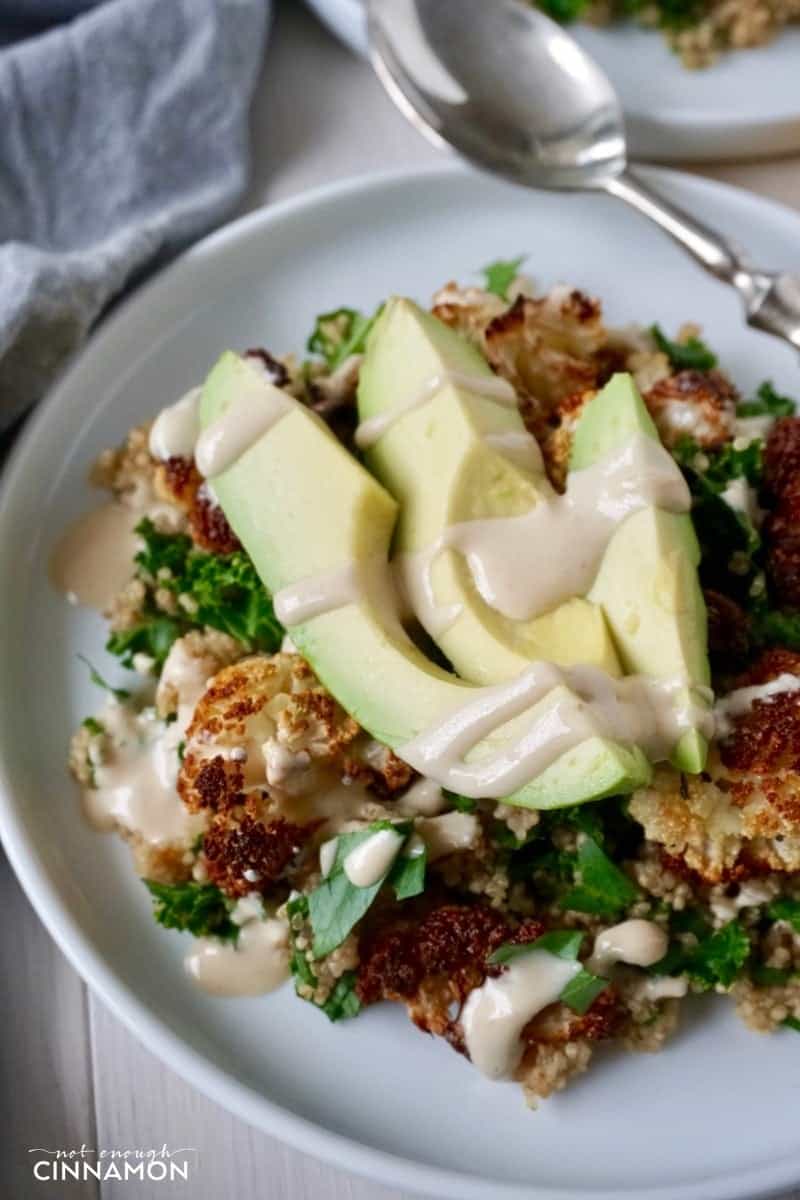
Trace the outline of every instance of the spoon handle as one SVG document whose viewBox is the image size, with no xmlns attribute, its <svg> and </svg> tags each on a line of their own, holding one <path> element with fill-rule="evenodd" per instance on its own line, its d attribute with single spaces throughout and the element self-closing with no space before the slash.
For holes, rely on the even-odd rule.
<svg viewBox="0 0 800 1200">
<path fill-rule="evenodd" d="M 742 299 L 749 325 L 784 339 L 800 351 L 800 276 L 770 272 L 754 268 L 744 253 L 716 232 L 652 190 L 640 177 L 629 169 L 619 175 L 604 179 L 601 185 L 607 193 L 626 202 L 657 224 L 685 249 L 711 274 L 734 287 Z"/>
</svg>

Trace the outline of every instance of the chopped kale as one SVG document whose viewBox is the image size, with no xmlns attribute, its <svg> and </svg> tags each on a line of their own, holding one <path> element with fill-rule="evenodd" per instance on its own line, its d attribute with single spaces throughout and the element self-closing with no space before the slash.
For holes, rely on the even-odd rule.
<svg viewBox="0 0 800 1200">
<path fill-rule="evenodd" d="M 230 920 L 230 906 L 221 891 L 212 884 L 191 881 L 178 884 L 164 884 L 149 880 L 144 881 L 154 900 L 154 915 L 156 920 L 165 927 L 189 932 L 195 936 L 213 936 L 223 939 L 236 941 L 240 928 Z"/>
<path fill-rule="evenodd" d="M 485 290 L 498 296 L 504 300 L 508 299 L 508 290 L 512 282 L 517 276 L 526 256 L 522 255 L 512 260 L 498 260 L 489 264 L 482 269 L 485 277 Z M 570 6 L 570 0 L 563 0 L 565 7 Z M 562 0 L 554 0 L 557 6 Z M 584 0 L 578 0 L 580 4 Z"/>
<path fill-rule="evenodd" d="M 594 1002 L 597 997 L 608 985 L 608 980 L 593 974 L 583 967 L 578 974 L 567 984 L 560 994 L 560 1000 L 579 1015 L 584 1015 Z"/>
<path fill-rule="evenodd" d="M 718 930 L 712 932 L 700 919 L 695 922 L 693 943 L 674 942 L 663 959 L 650 968 L 652 973 L 662 975 L 687 974 L 694 983 L 703 990 L 710 990 L 718 985 L 724 988 L 729 988 L 748 959 L 751 948 L 750 940 L 744 928 L 738 920 L 732 920 Z"/>
<path fill-rule="evenodd" d="M 793 972 L 787 969 L 769 967 L 762 964 L 754 964 L 750 969 L 750 978 L 758 987 L 774 987 L 786 985 L 793 978 Z"/>
<path fill-rule="evenodd" d="M 772 901 L 767 909 L 767 916 L 774 921 L 782 920 L 790 923 L 795 931 L 800 932 L 800 901 L 787 898 L 782 898 Z"/>
<path fill-rule="evenodd" d="M 276 651 L 284 633 L 274 614 L 271 601 L 248 556 L 242 550 L 225 555 L 210 554 L 197 549 L 186 535 L 162 533 L 146 517 L 135 529 L 144 542 L 135 559 L 139 575 L 150 589 L 162 588 L 179 597 L 179 614 L 165 615 L 148 599 L 144 620 L 131 629 L 112 632 L 106 648 L 120 658 L 125 666 L 132 666 L 134 654 L 144 653 L 153 658 L 158 667 L 162 666 L 173 642 L 190 628 L 210 626 L 234 637 L 250 650 Z"/>
<path fill-rule="evenodd" d="M 586 836 L 579 846 L 576 865 L 577 873 L 577 884 L 559 899 L 561 908 L 591 913 L 611 918 L 630 906 L 639 896 L 639 889 L 614 863 L 594 839 Z"/>
<path fill-rule="evenodd" d="M 690 369 L 701 370 L 709 370 L 717 365 L 717 359 L 715 355 L 704 342 L 695 337 L 691 337 L 684 342 L 674 341 L 665 336 L 657 323 L 651 327 L 651 333 L 660 351 L 666 354 L 672 366 L 678 370 Z"/>
<path fill-rule="evenodd" d="M 307 342 L 307 349 L 324 358 L 330 370 L 334 370 L 350 356 L 363 352 L 367 337 L 379 314 L 380 308 L 372 317 L 365 317 L 362 313 L 350 308 L 343 307 L 336 310 L 322 314 L 317 317 L 314 329 Z"/>
<path fill-rule="evenodd" d="M 758 387 L 754 400 L 741 402 L 737 407 L 737 416 L 744 418 L 763 416 L 772 416 L 776 418 L 793 415 L 796 410 L 795 403 L 791 398 L 778 394 L 770 381 L 766 381 Z"/>
</svg>

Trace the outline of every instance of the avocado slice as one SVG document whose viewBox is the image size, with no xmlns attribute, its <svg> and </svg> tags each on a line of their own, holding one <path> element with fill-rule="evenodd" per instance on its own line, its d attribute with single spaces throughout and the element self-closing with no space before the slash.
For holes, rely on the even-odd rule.
<svg viewBox="0 0 800 1200">
<path fill-rule="evenodd" d="M 481 353 L 464 338 L 410 300 L 397 297 L 389 299 L 371 335 L 360 374 L 358 405 L 362 422 L 401 408 L 433 379 L 456 372 L 460 383 L 445 383 L 427 404 L 405 411 L 366 453 L 367 466 L 400 504 L 393 550 L 400 578 L 406 580 L 410 608 L 462 678 L 484 685 L 516 677 L 533 661 L 543 659 L 563 666 L 590 664 L 618 677 L 623 673 L 601 607 L 582 598 L 572 598 L 545 614 L 529 620 L 515 620 L 492 608 L 479 593 L 471 569 L 461 553 L 446 547 L 431 562 L 431 583 L 437 610 L 433 612 L 418 588 L 408 586 L 415 573 L 404 569 L 450 526 L 472 519 L 519 516 L 553 493 L 535 440 L 527 431 L 516 407 L 503 406 L 463 384 L 471 380 L 496 379 Z M 436 611 L 454 616 L 442 629 L 436 621 Z"/>
<path fill-rule="evenodd" d="M 650 507 L 630 515 L 611 538 L 588 599 L 602 606 L 626 673 L 640 673 L 663 679 L 683 674 L 691 687 L 707 688 L 711 682 L 707 648 L 707 614 L 697 572 L 701 553 L 690 516 Z M 580 417 L 572 443 L 570 470 L 582 469 L 607 456 L 637 432 L 659 441 L 656 428 L 631 375 L 618 374 L 590 401 Z M 672 756 L 677 768 L 693 774 L 703 770 L 708 748 L 706 739 L 697 729 L 685 733 Z"/>
<path fill-rule="evenodd" d="M 292 639 L 327 688 L 353 717 L 377 739 L 397 750 L 484 692 L 436 667 L 411 642 L 396 617 L 388 576 L 388 551 L 397 515 L 397 504 L 308 408 L 279 392 L 285 414 L 228 468 L 213 477 L 213 487 L 227 518 L 245 548 L 270 594 L 354 562 L 360 571 L 361 585 L 352 601 L 291 626 Z M 630 792 L 649 783 L 652 769 L 640 749 L 601 736 L 598 732 L 561 756 L 507 800 L 531 808 L 552 808 Z M 226 352 L 211 371 L 201 397 L 200 416 L 203 429 L 216 420 L 243 394 L 256 404 L 260 390 L 268 402 L 276 389 L 239 356 Z M 557 687 L 538 703 L 479 742 L 469 758 L 496 756 L 534 716 L 550 714 L 569 689 Z"/>
</svg>

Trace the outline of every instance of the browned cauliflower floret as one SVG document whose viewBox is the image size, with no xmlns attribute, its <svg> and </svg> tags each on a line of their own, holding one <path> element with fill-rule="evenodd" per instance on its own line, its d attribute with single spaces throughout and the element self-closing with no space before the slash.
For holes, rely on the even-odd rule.
<svg viewBox="0 0 800 1200">
<path fill-rule="evenodd" d="M 633 794 L 630 812 L 643 826 L 647 837 L 708 882 L 742 878 L 768 870 L 787 873 L 800 869 L 800 691 L 785 691 L 765 699 L 758 699 L 742 712 L 731 716 L 730 728 L 702 776 L 683 776 L 669 768 L 659 769 L 650 787 Z M 765 652 L 751 669 L 735 681 L 738 688 L 759 685 L 785 674 L 800 675 L 800 655 L 788 651 L 773 650 Z"/>
<path fill-rule="evenodd" d="M 167 717 L 180 712 L 193 709 L 211 678 L 222 668 L 243 657 L 242 644 L 222 632 L 210 628 L 205 630 L 193 630 L 175 641 L 171 647 L 163 666 L 156 693 L 156 707 L 160 716 Z"/>
<path fill-rule="evenodd" d="M 737 393 L 730 381 L 719 371 L 682 370 L 659 381 L 645 393 L 644 399 L 665 445 L 672 449 L 681 438 L 692 437 L 702 449 L 716 449 L 733 439 L 735 432 Z"/>
<path fill-rule="evenodd" d="M 308 793 L 321 786 L 320 771 L 338 764 L 360 729 L 321 686 L 306 663 L 297 655 L 280 653 L 272 656 L 253 656 L 223 669 L 212 680 L 197 705 L 186 735 L 186 747 L 177 786 L 185 803 L 193 810 L 206 808 L 219 812 L 242 802 L 245 791 L 269 789 L 288 794 Z"/>
<path fill-rule="evenodd" d="M 433 298 L 432 313 L 446 324 L 462 333 L 482 349 L 485 349 L 484 334 L 489 323 L 508 308 L 508 303 L 499 296 L 477 287 L 460 288 L 455 282 L 450 282 L 440 289 Z"/>
</svg>

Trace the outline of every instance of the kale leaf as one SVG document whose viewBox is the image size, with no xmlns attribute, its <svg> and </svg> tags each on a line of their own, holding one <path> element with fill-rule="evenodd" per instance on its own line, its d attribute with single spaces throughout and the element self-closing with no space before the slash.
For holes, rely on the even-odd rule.
<svg viewBox="0 0 800 1200">
<path fill-rule="evenodd" d="M 796 410 L 795 403 L 791 398 L 778 394 L 770 381 L 764 381 L 757 390 L 755 399 L 742 402 L 737 406 L 737 416 L 744 418 L 766 415 L 775 417 L 792 416 Z"/>
<path fill-rule="evenodd" d="M 228 902 L 220 890 L 212 884 L 190 881 L 178 884 L 164 884 L 151 880 L 143 880 L 154 901 L 154 917 L 164 927 L 190 932 L 195 936 L 214 936 L 218 938 L 236 941 L 240 928 L 230 920 Z"/>
<path fill-rule="evenodd" d="M 526 256 L 522 255 L 512 260 L 498 260 L 489 264 L 482 269 L 485 279 L 485 290 L 505 300 L 508 299 L 508 290 L 512 282 L 517 276 Z M 571 0 L 564 0 L 565 6 L 569 6 Z M 554 0 L 556 5 L 560 4 L 563 0 Z"/>
<path fill-rule="evenodd" d="M 132 667 L 134 654 L 144 653 L 153 658 L 157 666 L 162 667 L 173 641 L 191 628 L 209 626 L 232 636 L 250 650 L 274 651 L 278 649 L 284 632 L 274 614 L 271 600 L 248 556 L 240 550 L 224 555 L 207 553 L 196 548 L 187 535 L 165 533 L 158 530 L 148 517 L 135 528 L 144 545 L 135 557 L 138 573 L 150 589 L 163 588 L 180 598 L 178 613 L 169 616 L 157 608 L 151 597 L 146 603 L 144 620 L 129 629 L 112 632 L 106 648 L 120 658 L 125 666 Z"/>
<path fill-rule="evenodd" d="M 704 990 L 710 990 L 718 985 L 729 989 L 750 955 L 751 944 L 745 929 L 738 920 L 732 920 L 713 933 L 699 918 L 695 924 L 693 944 L 678 942 L 673 943 L 664 958 L 650 968 L 652 973 L 660 975 L 687 974 L 697 986 Z"/>
<path fill-rule="evenodd" d="M 691 369 L 703 371 L 711 369 L 717 365 L 717 357 L 704 342 L 695 337 L 690 337 L 684 342 L 673 341 L 664 334 L 658 324 L 653 324 L 650 331 L 659 350 L 667 356 L 671 365 L 678 370 Z"/>
</svg>

